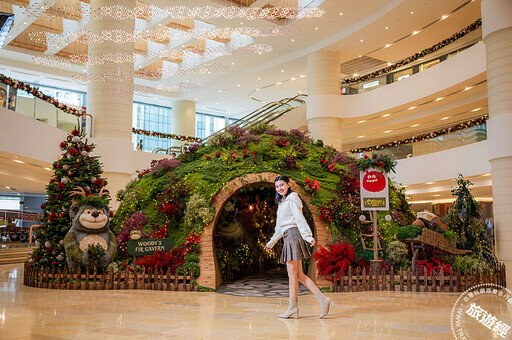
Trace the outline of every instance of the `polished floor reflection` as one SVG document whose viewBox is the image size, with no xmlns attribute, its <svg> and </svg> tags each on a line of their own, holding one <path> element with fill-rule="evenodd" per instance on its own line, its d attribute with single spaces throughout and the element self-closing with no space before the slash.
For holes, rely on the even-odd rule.
<svg viewBox="0 0 512 340">
<path fill-rule="evenodd" d="M 23 286 L 22 265 L 2 265 L 0 269 L 0 339 L 223 339 L 416 339 L 451 339 L 450 322 L 451 309 L 459 293 L 418 293 L 388 292 L 337 293 L 328 295 L 338 305 L 325 319 L 319 320 L 320 307 L 312 294 L 299 297 L 300 320 L 281 320 L 276 317 L 287 308 L 287 300 L 282 298 L 240 297 L 214 293 L 146 291 L 72 291 L 31 288 Z"/>
</svg>

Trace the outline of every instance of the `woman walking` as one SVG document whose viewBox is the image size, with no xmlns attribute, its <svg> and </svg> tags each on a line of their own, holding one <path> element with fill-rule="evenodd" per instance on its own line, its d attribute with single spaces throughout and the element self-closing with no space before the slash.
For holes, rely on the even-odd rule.
<svg viewBox="0 0 512 340">
<path fill-rule="evenodd" d="M 265 247 L 266 252 L 270 251 L 277 241 L 282 237 L 284 242 L 280 262 L 286 263 L 289 280 L 289 308 L 282 314 L 278 316 L 281 318 L 298 318 L 299 314 L 298 303 L 298 282 L 304 284 L 316 297 L 319 301 L 322 311 L 319 318 L 322 318 L 329 313 L 329 307 L 334 307 L 335 305 L 330 299 L 322 294 L 317 286 L 308 276 L 303 273 L 302 266 L 302 260 L 309 258 L 311 254 L 305 242 L 309 242 L 313 248 L 316 243 L 311 231 L 302 213 L 302 203 L 297 193 L 292 190 L 289 185 L 289 179 L 286 175 L 276 176 L 275 182 L 276 194 L 276 199 L 278 206 L 275 233 Z"/>
</svg>

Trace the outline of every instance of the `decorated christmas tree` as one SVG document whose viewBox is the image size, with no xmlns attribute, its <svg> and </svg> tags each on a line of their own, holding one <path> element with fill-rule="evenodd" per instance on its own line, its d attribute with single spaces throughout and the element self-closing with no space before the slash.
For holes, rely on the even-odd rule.
<svg viewBox="0 0 512 340">
<path fill-rule="evenodd" d="M 457 180 L 458 187 L 452 190 L 452 195 L 456 197 L 455 202 L 442 219 L 442 222 L 448 225 L 451 230 L 455 230 L 457 234 L 457 238 L 460 248 L 470 250 L 482 260 L 491 265 L 497 263 L 497 260 L 491 249 L 491 245 L 489 245 L 485 236 L 485 225 L 482 221 L 481 210 L 479 205 L 472 195 L 469 188 L 472 184 L 470 180 L 466 180 L 460 174 Z"/>
<path fill-rule="evenodd" d="M 49 267 L 66 267 L 66 257 L 63 242 L 65 236 L 73 222 L 68 213 L 69 208 L 73 202 L 73 196 L 70 195 L 74 188 L 79 187 L 83 189 L 88 196 L 98 193 L 107 183 L 105 179 L 100 177 L 102 173 L 102 168 L 98 156 L 90 156 L 91 151 L 95 148 L 95 144 L 88 144 L 77 130 L 73 130 L 66 140 L 59 144 L 63 154 L 53 164 L 54 173 L 49 183 L 46 187 L 48 196 L 45 202 L 41 207 L 43 210 L 42 227 L 37 231 L 35 244 L 38 246 L 33 252 L 29 261 L 30 265 Z"/>
</svg>

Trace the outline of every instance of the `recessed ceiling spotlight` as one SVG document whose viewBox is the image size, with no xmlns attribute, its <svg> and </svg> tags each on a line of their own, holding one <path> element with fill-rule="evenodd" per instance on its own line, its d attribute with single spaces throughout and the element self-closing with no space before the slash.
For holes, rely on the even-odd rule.
<svg viewBox="0 0 512 340">
<path fill-rule="evenodd" d="M 366 120 L 362 120 L 357 123 L 362 123 L 366 122 Z"/>
<path fill-rule="evenodd" d="M 341 16 L 344 14 L 341 12 L 338 14 Z"/>
<path fill-rule="evenodd" d="M 471 112 L 475 112 L 481 110 L 481 108 L 478 108 L 471 110 Z"/>
<path fill-rule="evenodd" d="M 361 39 L 360 42 L 363 42 L 365 40 Z"/>
<path fill-rule="evenodd" d="M 410 14 L 414 14 L 414 11 L 411 11 Z"/>
<path fill-rule="evenodd" d="M 14 161 L 18 163 L 23 164 L 24 162 L 20 160 L 15 159 Z"/>
<path fill-rule="evenodd" d="M 449 118 L 450 117 L 445 117 L 441 118 L 441 120 L 445 120 Z"/>
<path fill-rule="evenodd" d="M 256 91 L 260 91 L 260 88 L 257 88 Z"/>
<path fill-rule="evenodd" d="M 244 107 L 241 107 L 241 109 L 244 109 Z"/>
<path fill-rule="evenodd" d="M 445 98 L 443 97 L 439 97 L 435 99 L 435 101 L 439 101 Z"/>
<path fill-rule="evenodd" d="M 237 84 L 237 87 L 240 87 L 241 85 L 242 84 Z"/>
<path fill-rule="evenodd" d="M 221 90 L 217 91 L 220 93 L 223 91 Z"/>
<path fill-rule="evenodd" d="M 295 41 L 292 37 L 291 41 L 294 42 Z"/>
<path fill-rule="evenodd" d="M 277 85 L 283 84 L 280 82 L 276 82 L 276 86 Z"/>
<path fill-rule="evenodd" d="M 221 103 L 218 102 L 215 104 L 219 105 Z"/>
<path fill-rule="evenodd" d="M 359 136 L 356 138 L 364 138 L 366 136 Z"/>
<path fill-rule="evenodd" d="M 284 69 L 281 69 L 281 72 L 284 72 Z"/>
<path fill-rule="evenodd" d="M 435 183 L 433 182 L 426 182 L 425 184 L 429 185 Z"/>
<path fill-rule="evenodd" d="M 315 30 L 318 30 L 318 27 L 315 27 Z"/>
<path fill-rule="evenodd" d="M 393 64 L 389 62 L 388 61 L 387 65 L 390 66 Z"/>
<path fill-rule="evenodd" d="M 416 108 L 418 106 L 412 106 L 407 109 L 410 110 L 411 110 Z"/>
<path fill-rule="evenodd" d="M 464 87 L 466 88 L 462 91 L 466 91 L 471 89 L 473 87 L 471 86 L 467 87 Z"/>
<path fill-rule="evenodd" d="M 390 47 L 392 44 L 386 44 L 385 47 L 386 48 Z"/>
<path fill-rule="evenodd" d="M 232 65 L 235 65 L 235 62 L 232 62 Z"/>
<path fill-rule="evenodd" d="M 199 100 L 197 99 L 199 98 L 194 98 L 195 101 Z"/>
<path fill-rule="evenodd" d="M 443 20 L 449 17 L 449 15 L 443 15 L 441 18 L 441 20 Z"/>
<path fill-rule="evenodd" d="M 483 174 L 482 176 L 491 176 L 491 173 L 485 173 L 487 174 Z"/>
<path fill-rule="evenodd" d="M 413 30 L 412 35 L 415 35 L 419 33 L 421 31 L 414 31 Z"/>
<path fill-rule="evenodd" d="M 301 78 L 306 77 L 306 76 L 307 75 L 303 74 L 300 76 Z"/>
<path fill-rule="evenodd" d="M 259 78 L 258 76 L 257 80 L 261 80 L 260 76 Z"/>
<path fill-rule="evenodd" d="M 240 22 L 240 25 L 243 25 L 243 22 Z"/>
<path fill-rule="evenodd" d="M 293 80 L 292 81 L 297 79 L 294 77 L 293 77 L 289 80 Z"/>
<path fill-rule="evenodd" d="M 160 23 L 157 25 L 162 26 L 162 24 Z"/>
<path fill-rule="evenodd" d="M 388 130 L 383 133 L 388 133 L 392 132 L 392 130 Z"/>
<path fill-rule="evenodd" d="M 359 55 L 359 58 L 363 57 L 361 56 L 363 55 Z"/>
<path fill-rule="evenodd" d="M 421 124 L 413 124 L 415 125 L 411 125 L 411 127 L 416 127 L 420 125 Z"/>
<path fill-rule="evenodd" d="M 46 167 L 44 169 L 48 171 L 52 171 L 50 168 Z"/>
<path fill-rule="evenodd" d="M 354 77 L 357 77 L 359 75 L 357 74 L 353 74 Z"/>
<path fill-rule="evenodd" d="M 5 186 L 6 189 L 11 190 L 11 187 L 7 186 Z"/>
<path fill-rule="evenodd" d="M 385 27 L 386 31 L 389 27 L 387 26 Z"/>
<path fill-rule="evenodd" d="M 390 114 L 385 114 L 381 116 L 384 118 L 390 116 Z"/>
<path fill-rule="evenodd" d="M 435 194 L 432 196 L 438 197 L 442 195 L 439 194 Z"/>
</svg>

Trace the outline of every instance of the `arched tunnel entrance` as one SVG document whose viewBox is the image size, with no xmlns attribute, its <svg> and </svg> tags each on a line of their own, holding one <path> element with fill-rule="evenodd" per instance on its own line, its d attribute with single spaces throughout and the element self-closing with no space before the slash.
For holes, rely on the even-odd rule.
<svg viewBox="0 0 512 340">
<path fill-rule="evenodd" d="M 280 246 L 275 246 L 272 253 L 268 254 L 264 252 L 263 248 L 274 232 L 277 206 L 274 201 L 274 179 L 279 174 L 271 173 L 246 174 L 225 184 L 217 195 L 214 202 L 215 214 L 213 221 L 206 225 L 201 236 L 200 264 L 201 274 L 198 279 L 198 285 L 217 289 L 222 281 L 230 281 L 254 276 L 265 280 L 271 277 L 278 277 L 287 281 L 285 267 L 278 264 L 280 252 Z M 304 202 L 306 216 L 318 245 L 325 246 L 330 237 L 328 226 L 324 221 L 320 220 L 315 206 L 309 204 L 310 197 L 293 179 L 289 182 L 293 190 L 297 192 Z M 315 263 L 312 259 L 310 265 L 304 269 L 313 280 L 317 280 Z M 320 283 L 327 284 L 324 279 Z"/>
</svg>

